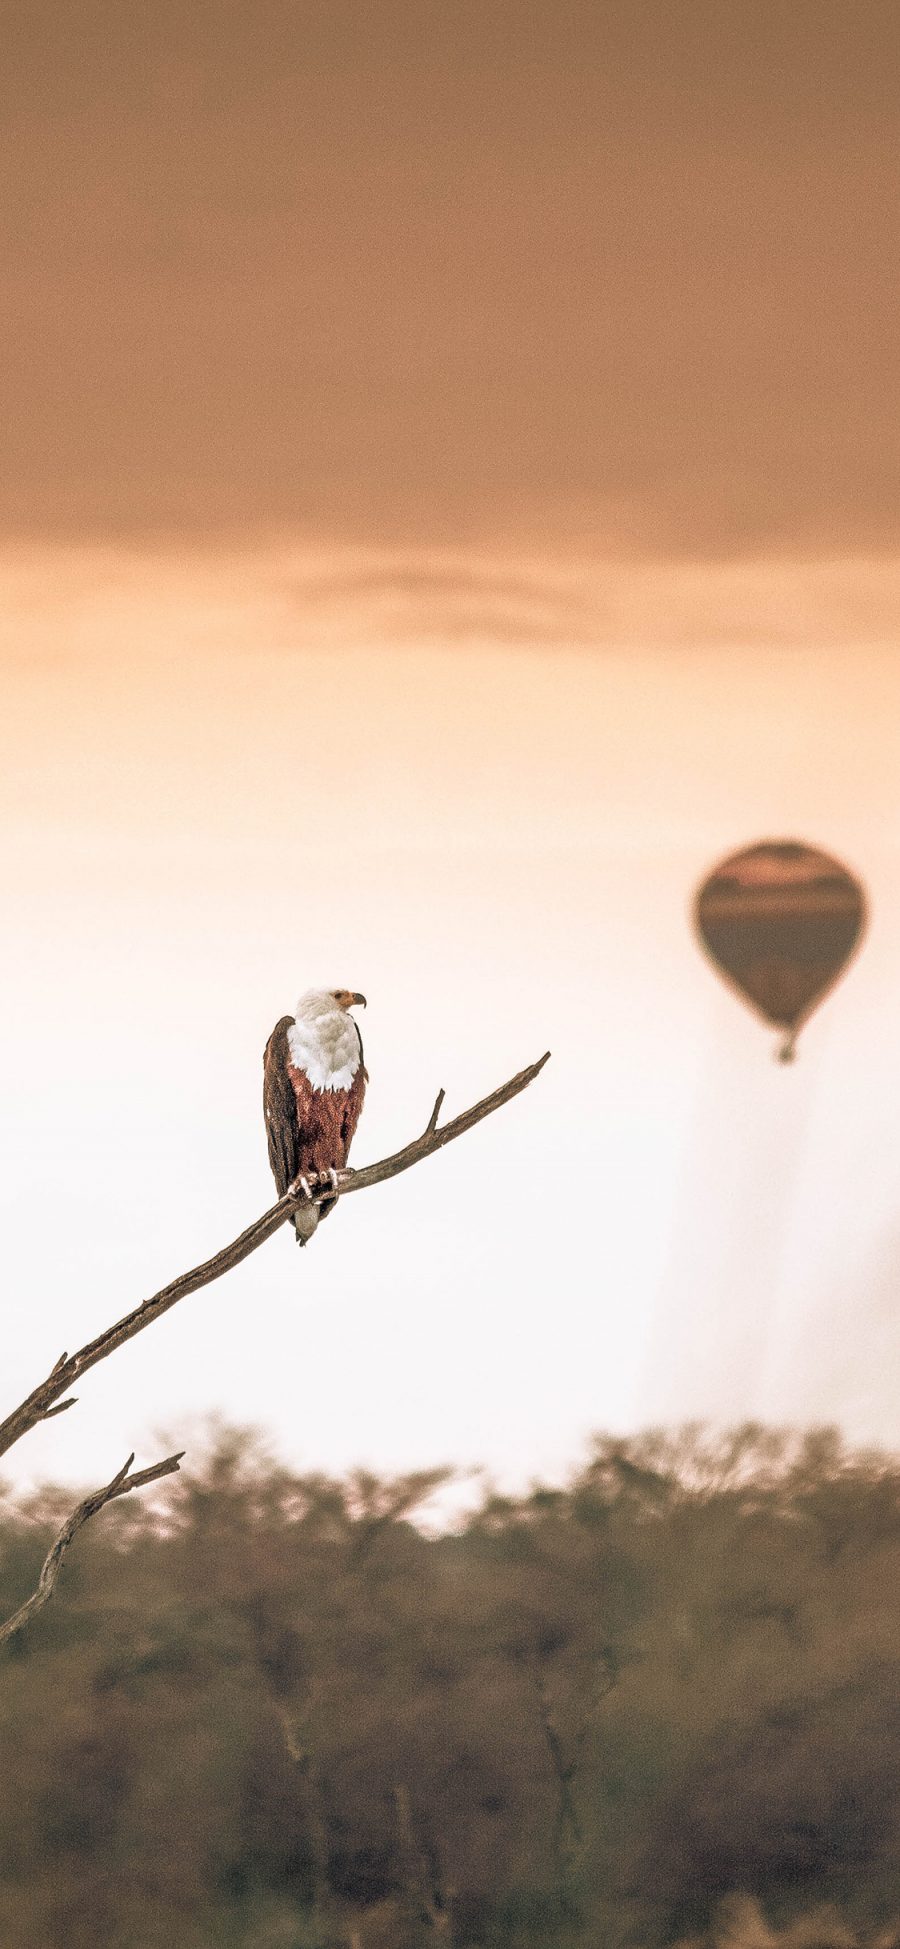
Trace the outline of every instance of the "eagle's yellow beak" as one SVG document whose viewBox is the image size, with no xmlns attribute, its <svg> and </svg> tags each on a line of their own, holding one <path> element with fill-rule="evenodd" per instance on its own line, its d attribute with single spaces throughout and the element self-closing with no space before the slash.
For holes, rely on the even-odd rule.
<svg viewBox="0 0 900 1949">
<path fill-rule="evenodd" d="M 348 1009 L 357 1005 L 366 1007 L 366 997 L 361 993 L 345 990 L 338 991 L 335 998 L 341 1008 Z"/>
</svg>

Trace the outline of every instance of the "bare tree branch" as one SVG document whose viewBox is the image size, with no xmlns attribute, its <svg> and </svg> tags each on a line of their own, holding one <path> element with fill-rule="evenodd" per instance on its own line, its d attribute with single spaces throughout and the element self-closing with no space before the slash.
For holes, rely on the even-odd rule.
<svg viewBox="0 0 900 1949">
<path fill-rule="evenodd" d="M 303 1194 L 299 1188 L 290 1190 L 229 1245 L 207 1261 L 178 1277 L 72 1355 L 62 1354 L 47 1377 L 0 1425 L 0 1455 L 8 1451 L 22 1436 L 59 1409 L 57 1405 L 78 1378 L 164 1314 L 179 1301 L 221 1277 L 253 1253 L 288 1220 Z M 445 1146 L 517 1096 L 537 1077 L 549 1058 L 549 1052 L 459 1116 L 439 1127 L 437 1121 L 444 1095 L 441 1090 L 423 1134 L 395 1154 L 359 1170 L 346 1169 L 338 1173 L 336 1186 L 327 1178 L 312 1191 L 314 1203 L 374 1186 L 403 1172 Z M 125 1486 L 136 1486 L 137 1477 Z"/>
<path fill-rule="evenodd" d="M 67 1399 L 52 1406 L 46 1409 L 41 1418 L 43 1420 L 47 1420 L 62 1413 L 76 1404 L 77 1397 L 72 1396 Z"/>
<path fill-rule="evenodd" d="M 445 1091 L 441 1087 L 436 1098 L 435 1103 L 424 1134 L 429 1137 L 436 1129 L 439 1113 L 445 1098 Z"/>
<path fill-rule="evenodd" d="M 109 1484 L 95 1491 L 82 1501 L 66 1520 L 45 1559 L 36 1588 L 24 1604 L 0 1626 L 0 1645 L 4 1644 L 26 1625 L 37 1612 L 44 1607 L 53 1594 L 67 1550 L 78 1530 L 107 1504 L 114 1499 L 178 1471 L 183 1451 L 141 1471 L 130 1473 L 134 1457 L 133 1453 Z"/>
</svg>

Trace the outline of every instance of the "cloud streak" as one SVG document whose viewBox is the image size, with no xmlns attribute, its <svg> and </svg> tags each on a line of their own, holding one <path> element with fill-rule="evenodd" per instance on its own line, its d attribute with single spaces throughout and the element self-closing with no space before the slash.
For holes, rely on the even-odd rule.
<svg viewBox="0 0 900 1949">
<path fill-rule="evenodd" d="M 900 556 L 747 561 L 564 561 L 512 553 L 299 547 L 288 546 L 230 551 L 220 544 L 216 549 L 22 546 L 0 550 L 0 659 L 9 669 L 27 663 L 92 665 L 128 654 L 166 661 L 176 638 L 208 661 L 317 650 L 455 647 L 462 649 L 516 648 L 548 654 L 569 649 L 772 650 L 894 647 L 900 630 Z"/>
</svg>

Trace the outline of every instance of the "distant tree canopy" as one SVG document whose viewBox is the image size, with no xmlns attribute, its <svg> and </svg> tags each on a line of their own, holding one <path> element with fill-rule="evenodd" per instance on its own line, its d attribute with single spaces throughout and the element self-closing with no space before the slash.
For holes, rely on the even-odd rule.
<svg viewBox="0 0 900 1949">
<path fill-rule="evenodd" d="M 65 1572 L 65 1594 L 5 1651 L 0 1782 L 0 1941 L 25 1949 L 338 1949 L 401 1949 L 433 1941 L 500 1949 L 659 1945 L 701 1934 L 729 1892 L 757 1898 L 775 1928 L 827 1901 L 868 1941 L 900 1914 L 900 1460 L 844 1454 L 836 1435 L 784 1438 L 751 1427 L 715 1441 L 698 1433 L 601 1441 L 569 1487 L 487 1499 L 453 1534 L 416 1526 L 416 1512 L 439 1478 L 294 1477 L 241 1434 L 219 1437 L 199 1474 L 182 1477 L 162 1516 L 131 1498 L 87 1532 Z M 0 1507 L 0 1602 L 11 1611 L 33 1581 L 59 1500 L 48 1494 L 26 1511 Z"/>
</svg>

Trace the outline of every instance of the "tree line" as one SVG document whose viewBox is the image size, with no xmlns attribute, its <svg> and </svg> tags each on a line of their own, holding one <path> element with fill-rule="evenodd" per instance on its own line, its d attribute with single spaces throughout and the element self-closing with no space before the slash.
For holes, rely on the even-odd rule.
<svg viewBox="0 0 900 1949">
<path fill-rule="evenodd" d="M 66 1566 L 61 1594 L 6 1650 L 0 1709 L 6 1763 L 0 1771 L 0 1941 L 33 1949 L 413 1949 L 656 1949 L 687 1942 L 762 1949 L 783 1941 L 888 1944 L 900 1916 L 900 1459 L 847 1452 L 830 1430 L 800 1437 L 748 1427 L 715 1438 L 699 1430 L 598 1441 L 570 1483 L 508 1498 L 489 1493 L 449 1530 L 421 1520 L 444 1477 L 298 1476 L 270 1459 L 250 1434 L 221 1431 L 157 1507 L 130 1496 L 89 1527 Z M 67 1497 L 47 1492 L 27 1506 L 0 1505 L 0 1602 L 11 1612 L 29 1589 Z"/>
</svg>

